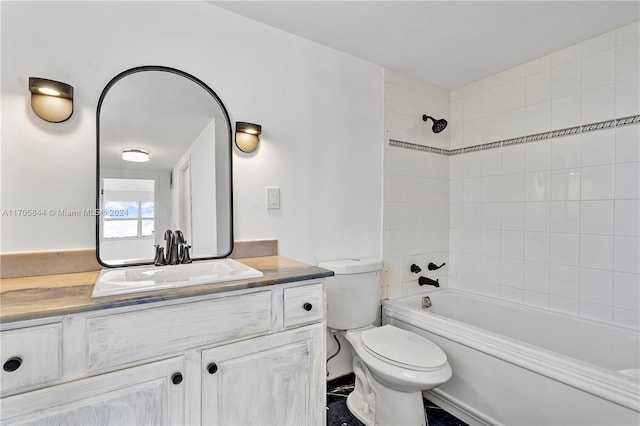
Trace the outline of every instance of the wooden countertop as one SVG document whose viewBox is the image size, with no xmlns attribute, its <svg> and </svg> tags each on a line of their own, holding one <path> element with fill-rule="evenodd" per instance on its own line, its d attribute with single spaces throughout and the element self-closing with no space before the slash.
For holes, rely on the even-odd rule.
<svg viewBox="0 0 640 426">
<path fill-rule="evenodd" d="M 0 279 L 0 323 L 4 323 L 58 316 L 75 313 L 137 304 L 148 303 L 194 296 L 273 285 L 297 281 L 328 277 L 335 275 L 331 271 L 279 256 L 254 257 L 235 260 L 263 272 L 264 276 L 259 278 L 138 293 L 91 299 L 93 288 L 100 271 L 66 274 Z"/>
</svg>

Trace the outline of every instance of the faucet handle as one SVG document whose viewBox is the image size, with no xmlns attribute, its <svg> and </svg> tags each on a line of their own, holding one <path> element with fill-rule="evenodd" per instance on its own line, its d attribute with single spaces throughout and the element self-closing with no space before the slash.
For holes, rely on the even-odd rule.
<svg viewBox="0 0 640 426">
<path fill-rule="evenodd" d="M 155 252 L 154 265 L 159 266 L 164 265 L 167 263 L 166 262 L 164 254 L 164 247 L 162 247 L 158 244 L 154 245 L 155 249 Z"/>
<path fill-rule="evenodd" d="M 192 258 L 191 260 L 189 253 L 189 249 L 193 246 L 187 245 L 186 241 L 181 245 L 180 262 L 183 264 L 192 263 Z"/>
<path fill-rule="evenodd" d="M 447 264 L 443 262 L 440 266 L 439 264 L 439 266 L 435 264 L 432 262 L 430 262 L 427 267 L 428 267 L 428 270 L 432 270 L 431 271 L 439 269 L 446 265 Z"/>
</svg>

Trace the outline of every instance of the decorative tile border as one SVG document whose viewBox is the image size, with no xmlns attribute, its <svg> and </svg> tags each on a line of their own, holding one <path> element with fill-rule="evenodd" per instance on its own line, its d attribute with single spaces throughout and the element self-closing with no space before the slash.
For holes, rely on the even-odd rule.
<svg viewBox="0 0 640 426">
<path fill-rule="evenodd" d="M 509 146 L 519 144 L 532 142 L 570 135 L 590 132 L 640 123 L 640 115 L 635 115 L 627 117 L 573 127 L 564 129 L 556 130 L 514 138 L 461 148 L 450 150 L 407 142 L 393 139 L 389 139 L 389 145 L 406 149 L 410 149 L 450 156 Z"/>
</svg>

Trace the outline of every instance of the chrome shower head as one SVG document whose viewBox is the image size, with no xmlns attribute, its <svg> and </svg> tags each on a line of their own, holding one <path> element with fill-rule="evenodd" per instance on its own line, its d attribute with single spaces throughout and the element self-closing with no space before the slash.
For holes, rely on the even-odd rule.
<svg viewBox="0 0 640 426">
<path fill-rule="evenodd" d="M 443 131 L 446 127 L 448 123 L 445 119 L 436 119 L 430 116 L 424 115 L 422 117 L 423 121 L 428 121 L 426 120 L 431 119 L 434 123 L 432 127 L 432 131 L 435 133 L 439 133 Z"/>
</svg>

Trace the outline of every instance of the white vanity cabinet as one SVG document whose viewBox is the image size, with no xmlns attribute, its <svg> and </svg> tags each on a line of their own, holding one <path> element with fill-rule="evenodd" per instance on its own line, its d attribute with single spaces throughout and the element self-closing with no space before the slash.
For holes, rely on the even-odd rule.
<svg viewBox="0 0 640 426">
<path fill-rule="evenodd" d="M 325 363 L 324 280 L 311 280 L 218 294 L 106 309 L 64 316 L 49 324 L 5 324 L 1 334 L 3 370 L 0 385 L 0 424 L 63 424 L 67 425 L 116 424 L 156 425 L 161 424 L 230 424 L 316 425 L 325 423 Z"/>
</svg>

